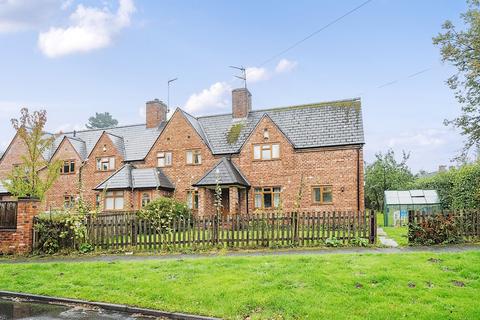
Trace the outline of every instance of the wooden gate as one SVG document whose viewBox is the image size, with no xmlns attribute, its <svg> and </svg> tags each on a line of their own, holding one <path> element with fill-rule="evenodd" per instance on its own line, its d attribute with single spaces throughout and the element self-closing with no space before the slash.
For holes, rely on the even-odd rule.
<svg viewBox="0 0 480 320">
<path fill-rule="evenodd" d="M 16 229 L 17 225 L 17 202 L 11 201 L 0 201 L 0 229 Z"/>
</svg>

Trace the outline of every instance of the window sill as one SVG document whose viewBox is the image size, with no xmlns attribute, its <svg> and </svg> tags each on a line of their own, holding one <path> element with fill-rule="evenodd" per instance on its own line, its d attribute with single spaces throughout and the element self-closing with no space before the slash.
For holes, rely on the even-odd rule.
<svg viewBox="0 0 480 320">
<path fill-rule="evenodd" d="M 276 158 L 274 159 L 253 159 L 252 162 L 265 162 L 278 161 L 282 159 L 280 158 Z"/>
<path fill-rule="evenodd" d="M 15 232 L 18 230 L 15 228 L 0 228 L 0 232 Z"/>
</svg>

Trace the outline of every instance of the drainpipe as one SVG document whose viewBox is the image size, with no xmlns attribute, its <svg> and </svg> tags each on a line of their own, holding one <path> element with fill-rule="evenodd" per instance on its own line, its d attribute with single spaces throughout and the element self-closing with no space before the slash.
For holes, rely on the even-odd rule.
<svg viewBox="0 0 480 320">
<path fill-rule="evenodd" d="M 360 148 L 358 148 L 357 151 L 357 211 L 360 211 Z"/>
</svg>

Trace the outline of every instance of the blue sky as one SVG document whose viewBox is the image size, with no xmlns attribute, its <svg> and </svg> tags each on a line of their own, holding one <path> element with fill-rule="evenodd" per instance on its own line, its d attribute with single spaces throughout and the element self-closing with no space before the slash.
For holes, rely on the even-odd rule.
<svg viewBox="0 0 480 320">
<path fill-rule="evenodd" d="M 167 99 L 166 83 L 169 78 L 178 77 L 171 90 L 171 105 L 184 108 L 196 115 L 230 111 L 230 90 L 241 85 L 228 65 L 244 65 L 249 67 L 249 89 L 253 94 L 253 109 L 358 97 L 362 98 L 366 140 L 365 159 L 372 162 L 376 152 L 391 148 L 400 153 L 403 149 L 412 153 L 408 164 L 414 170 L 435 170 L 439 164 L 448 164 L 462 146 L 462 137 L 454 130 L 443 125 L 443 119 L 457 116 L 460 109 L 445 81 L 454 70 L 440 62 L 439 50 L 432 45 L 431 38 L 439 32 L 442 23 L 446 18 L 458 23 L 458 15 L 467 8 L 464 1 L 436 0 L 375 0 L 292 50 L 266 64 L 261 63 L 336 18 L 360 4 L 363 0 L 333 1 L 157 1 L 9 0 L 0 2 L 0 149 L 5 149 L 13 135 L 9 119 L 18 116 L 20 107 L 43 108 L 48 112 L 47 130 L 55 132 L 82 128 L 91 114 L 107 110 L 123 124 L 142 123 L 144 102 L 154 98 Z M 413 77 L 409 76 L 425 69 L 429 70 Z"/>
</svg>

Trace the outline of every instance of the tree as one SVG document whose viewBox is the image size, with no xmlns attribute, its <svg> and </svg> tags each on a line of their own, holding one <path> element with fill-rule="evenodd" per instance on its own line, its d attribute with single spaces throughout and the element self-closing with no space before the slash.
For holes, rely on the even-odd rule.
<svg viewBox="0 0 480 320">
<path fill-rule="evenodd" d="M 381 153 L 377 153 L 375 162 L 366 166 L 365 173 L 365 197 L 367 207 L 376 210 L 382 210 L 384 205 L 384 192 L 387 190 L 401 190 L 410 188 L 414 181 L 414 177 L 406 164 L 409 158 L 409 154 L 403 153 L 402 159 L 399 163 L 395 158 L 394 150 L 388 150 L 385 154 Z"/>
<path fill-rule="evenodd" d="M 441 52 L 442 61 L 452 64 L 456 69 L 456 73 L 447 79 L 447 84 L 455 93 L 456 100 L 463 106 L 461 108 L 462 112 L 460 116 L 452 120 L 445 120 L 445 125 L 452 125 L 460 129 L 462 134 L 467 137 L 465 145 L 461 156 L 465 158 L 469 150 L 473 147 L 478 147 L 480 143 L 480 30 L 480 0 L 467 0 L 468 8 L 467 12 L 460 14 L 465 26 L 464 30 L 458 30 L 451 21 L 446 20 L 442 26 L 443 32 L 433 38 L 433 43 L 439 47 Z"/>
<path fill-rule="evenodd" d="M 88 124 L 85 126 L 89 129 L 99 129 L 103 128 L 114 127 L 118 125 L 118 121 L 112 117 L 109 112 L 106 112 L 102 113 L 95 113 L 95 116 L 90 117 L 88 120 Z"/>
<path fill-rule="evenodd" d="M 43 158 L 43 154 L 51 148 L 54 140 L 53 136 L 45 134 L 43 130 L 47 119 L 45 110 L 37 111 L 30 114 L 28 108 L 21 108 L 21 118 L 11 120 L 13 126 L 17 133 L 18 138 L 22 141 L 26 148 L 26 153 L 21 156 L 22 163 L 16 165 L 8 175 L 6 180 L 2 182 L 7 189 L 13 196 L 20 197 L 34 197 L 43 200 L 45 194 L 59 176 L 61 163 L 60 161 L 48 161 Z"/>
</svg>

